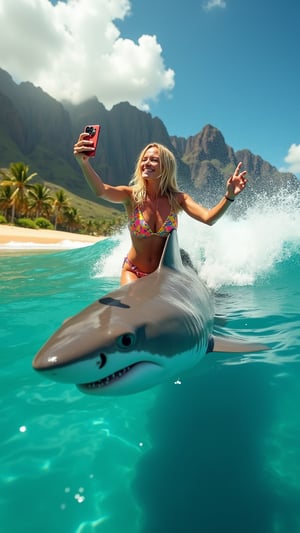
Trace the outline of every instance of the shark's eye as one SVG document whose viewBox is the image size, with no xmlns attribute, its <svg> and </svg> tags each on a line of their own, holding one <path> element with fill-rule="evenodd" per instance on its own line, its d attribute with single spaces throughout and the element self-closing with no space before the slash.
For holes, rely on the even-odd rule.
<svg viewBox="0 0 300 533">
<path fill-rule="evenodd" d="M 124 351 L 129 350 L 130 350 L 135 343 L 136 338 L 134 334 L 132 333 L 123 333 L 117 340 L 117 344 L 120 349 Z"/>
</svg>

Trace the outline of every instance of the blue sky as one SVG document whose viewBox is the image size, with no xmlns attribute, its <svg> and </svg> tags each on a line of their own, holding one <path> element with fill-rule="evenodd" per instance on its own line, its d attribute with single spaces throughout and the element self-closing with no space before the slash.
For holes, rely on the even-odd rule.
<svg viewBox="0 0 300 533">
<path fill-rule="evenodd" d="M 139 33 L 147 32 L 156 34 L 162 47 L 165 64 L 175 70 L 175 85 L 170 98 L 162 97 L 151 107 L 151 111 L 163 120 L 170 134 L 187 137 L 196 133 L 206 124 L 210 123 L 220 129 L 226 140 L 235 150 L 247 148 L 278 167 L 289 166 L 284 160 L 292 143 L 300 146 L 300 70 L 299 66 L 300 44 L 300 2 L 296 0 L 279 1 L 269 0 L 232 0 L 216 1 L 210 9 L 204 9 L 205 3 L 191 0 L 182 3 L 166 0 L 152 0 L 151 9 L 145 0 L 132 0 L 132 17 L 126 19 L 122 25 L 122 34 L 135 39 Z"/>
<path fill-rule="evenodd" d="M 267 0 L 186 0 L 183 4 L 170 0 L 82 0 L 67 0 L 63 2 L 44 0 L 19 0 L 15 2 L 0 1 L 2 27 L 0 38 L 0 63 L 18 82 L 28 80 L 37 85 L 59 100 L 65 98 L 78 102 L 94 95 L 108 108 L 120 101 L 127 101 L 161 118 L 170 134 L 186 137 L 197 134 L 208 122 L 220 129 L 227 143 L 235 150 L 247 148 L 279 168 L 289 170 L 300 177 L 300 77 L 299 70 L 300 34 L 299 30 L 300 4 L 298 0 L 275 1 Z M 27 37 L 24 41 L 24 24 Z"/>
</svg>

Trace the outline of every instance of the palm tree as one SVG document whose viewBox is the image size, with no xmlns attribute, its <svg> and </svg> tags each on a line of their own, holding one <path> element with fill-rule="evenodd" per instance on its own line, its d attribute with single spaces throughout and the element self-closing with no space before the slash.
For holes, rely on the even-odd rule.
<svg viewBox="0 0 300 533">
<path fill-rule="evenodd" d="M 36 218 L 43 216 L 49 217 L 50 212 L 53 206 L 54 199 L 49 188 L 44 185 L 38 183 L 33 185 L 32 189 L 28 190 L 29 204 L 30 208 L 34 213 Z"/>
<path fill-rule="evenodd" d="M 70 207 L 64 211 L 64 221 L 68 231 L 73 232 L 77 231 L 82 226 L 82 222 L 78 209 L 73 207 Z"/>
<path fill-rule="evenodd" d="M 8 171 L 6 173 L 1 169 L 0 173 L 3 177 L 1 185 L 4 186 L 9 185 L 14 187 L 13 197 L 15 210 L 18 214 L 26 214 L 28 203 L 27 192 L 33 186 L 28 183 L 38 174 L 34 173 L 28 175 L 29 171 L 29 166 L 22 162 L 17 162 L 15 163 L 11 163 Z M 12 218 L 12 222 L 14 221 L 14 217 L 15 213 L 13 211 Z"/>
<path fill-rule="evenodd" d="M 69 200 L 66 195 L 65 191 L 61 189 L 61 190 L 57 191 L 55 195 L 53 210 L 54 212 L 54 228 L 56 231 L 57 227 L 57 224 L 63 222 L 64 216 L 64 211 L 69 208 Z"/>
<path fill-rule="evenodd" d="M 94 220 L 89 219 L 89 220 L 85 222 L 85 229 L 89 235 L 93 235 L 93 234 L 95 230 L 95 224 Z"/>
<path fill-rule="evenodd" d="M 1 187 L 0 188 L 0 208 L 2 211 L 6 219 L 8 220 L 8 214 L 11 209 L 12 209 L 12 216 L 14 216 L 14 200 L 13 196 L 14 192 L 13 188 L 9 185 L 5 185 L 4 186 L 2 182 L 0 182 Z"/>
</svg>

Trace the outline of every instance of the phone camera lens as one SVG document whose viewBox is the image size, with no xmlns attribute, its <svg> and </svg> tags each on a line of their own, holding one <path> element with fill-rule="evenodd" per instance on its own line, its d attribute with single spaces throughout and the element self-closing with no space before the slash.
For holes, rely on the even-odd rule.
<svg viewBox="0 0 300 533">
<path fill-rule="evenodd" d="M 87 126 L 86 129 L 86 133 L 87 133 L 91 136 L 95 135 L 95 129 L 91 126 Z"/>
</svg>

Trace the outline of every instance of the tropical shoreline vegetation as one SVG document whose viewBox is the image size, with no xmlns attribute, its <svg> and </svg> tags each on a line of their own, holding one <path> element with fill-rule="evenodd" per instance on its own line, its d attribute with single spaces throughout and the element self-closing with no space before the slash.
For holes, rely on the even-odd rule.
<svg viewBox="0 0 300 533">
<path fill-rule="evenodd" d="M 97 236 L 110 235 L 121 229 L 124 225 L 126 220 L 125 215 L 121 212 L 113 215 L 87 219 L 82 216 L 79 209 L 74 204 L 63 188 L 53 191 L 46 185 L 33 180 L 37 177 L 37 172 L 29 173 L 29 166 L 22 162 L 15 162 L 10 164 L 9 169 L 0 169 L 0 224 L 10 224 L 32 229 L 43 228 Z"/>
</svg>

